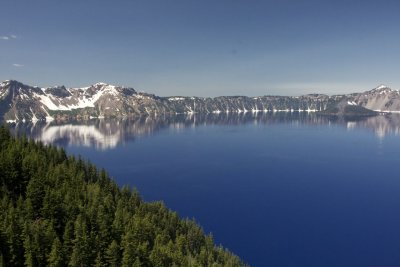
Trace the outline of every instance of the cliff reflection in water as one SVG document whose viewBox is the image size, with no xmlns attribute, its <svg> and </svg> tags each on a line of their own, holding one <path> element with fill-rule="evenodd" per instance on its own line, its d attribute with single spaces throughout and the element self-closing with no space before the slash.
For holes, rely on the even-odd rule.
<svg viewBox="0 0 400 267">
<path fill-rule="evenodd" d="M 24 134 L 36 140 L 40 140 L 46 144 L 55 144 L 61 146 L 80 146 L 93 147 L 100 150 L 112 149 L 117 146 L 125 143 L 134 141 L 136 137 L 152 135 L 161 130 L 170 128 L 177 129 L 181 129 L 189 127 L 196 127 L 204 125 L 238 125 L 251 123 L 256 124 L 274 124 L 285 123 L 305 125 L 338 125 L 352 129 L 362 128 L 372 130 L 378 138 L 383 138 L 388 134 L 400 135 L 400 115 L 390 115 L 356 119 L 342 119 L 319 116 L 315 114 L 299 113 L 259 113 L 221 114 L 209 114 L 203 115 L 199 114 L 171 116 L 165 117 L 143 117 L 135 119 L 117 120 L 93 120 L 85 122 L 77 122 L 59 123 L 55 122 L 49 123 L 40 122 L 34 123 L 21 123 L 12 125 L 11 128 L 16 134 Z"/>
</svg>

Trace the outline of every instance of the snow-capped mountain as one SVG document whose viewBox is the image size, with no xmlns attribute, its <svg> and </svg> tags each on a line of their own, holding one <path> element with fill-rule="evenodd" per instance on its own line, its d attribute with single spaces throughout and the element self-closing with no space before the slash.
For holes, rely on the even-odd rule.
<svg viewBox="0 0 400 267">
<path fill-rule="evenodd" d="M 110 117 L 128 117 L 140 115 L 189 113 L 217 113 L 276 112 L 304 112 L 327 111 L 344 115 L 347 109 L 354 113 L 361 111 L 357 107 L 363 107 L 367 109 L 385 112 L 393 112 L 400 111 L 400 96 L 399 91 L 391 89 L 385 86 L 380 86 L 372 90 L 356 94 L 329 96 L 321 94 L 310 94 L 297 97 L 285 96 L 263 96 L 257 97 L 235 96 L 226 96 L 211 98 L 172 96 L 174 97 L 160 97 L 150 94 L 138 92 L 132 88 L 111 85 L 106 83 L 98 83 L 82 88 L 68 88 L 61 86 L 42 88 L 35 86 L 30 86 L 11 79 L 0 83 L 0 116 L 7 121 L 29 121 L 62 119 L 60 120 Z M 363 108 L 362 112 L 366 114 Z"/>
<path fill-rule="evenodd" d="M 10 80 L 0 83 L 0 111 L 5 120 L 52 120 L 56 118 L 62 118 L 79 117 L 83 118 L 94 117 L 120 117 L 127 116 L 131 114 L 138 114 L 156 112 L 153 103 L 156 96 L 137 92 L 132 88 L 128 88 L 110 85 L 105 83 L 97 83 L 88 87 L 80 88 L 67 88 L 64 86 L 41 88 L 34 86 L 29 86 L 16 81 Z"/>
</svg>

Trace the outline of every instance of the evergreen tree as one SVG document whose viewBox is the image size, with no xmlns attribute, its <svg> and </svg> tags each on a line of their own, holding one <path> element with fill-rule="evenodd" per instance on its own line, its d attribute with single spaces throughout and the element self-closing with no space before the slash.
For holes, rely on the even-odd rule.
<svg viewBox="0 0 400 267">
<path fill-rule="evenodd" d="M 60 267 L 64 266 L 63 252 L 62 245 L 58 237 L 56 237 L 53 242 L 51 249 L 51 251 L 48 258 L 48 266 L 51 267 Z"/>
<path fill-rule="evenodd" d="M 106 253 L 106 258 L 107 262 L 110 267 L 118 267 L 120 266 L 121 256 L 121 251 L 120 247 L 116 241 L 114 239 L 109 246 Z"/>
<path fill-rule="evenodd" d="M 135 188 L 132 192 L 127 186 L 119 189 L 104 170 L 98 172 L 95 166 L 78 157 L 67 156 L 63 150 L 24 138 L 13 138 L 5 127 L 0 127 L 0 266 L 127 266 L 244 266 L 240 259 L 224 249 L 215 246 L 211 236 L 206 238 L 201 228 L 192 221 L 180 219 L 177 214 L 168 210 L 162 202 L 145 203 Z"/>
</svg>

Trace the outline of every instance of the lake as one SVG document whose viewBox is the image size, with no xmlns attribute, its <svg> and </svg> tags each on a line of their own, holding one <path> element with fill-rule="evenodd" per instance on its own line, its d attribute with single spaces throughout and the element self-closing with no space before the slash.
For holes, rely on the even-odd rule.
<svg viewBox="0 0 400 267">
<path fill-rule="evenodd" d="M 391 115 L 349 120 L 321 117 L 314 114 L 301 113 L 247 114 L 219 114 L 166 117 L 151 117 L 119 121 L 94 120 L 90 122 L 20 124 L 11 126 L 16 133 L 24 133 L 38 140 L 64 147 L 70 153 L 79 154 L 108 171 L 121 186 L 126 184 L 136 187 L 146 201 L 161 200 L 183 217 L 193 218 L 208 232 L 212 232 L 216 241 L 235 253 L 252 266 L 400 266 L 400 116 Z"/>
</svg>

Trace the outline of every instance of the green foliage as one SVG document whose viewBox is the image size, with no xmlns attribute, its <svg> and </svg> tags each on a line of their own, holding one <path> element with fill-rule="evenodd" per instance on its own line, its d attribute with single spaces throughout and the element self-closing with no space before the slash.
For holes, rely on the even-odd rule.
<svg viewBox="0 0 400 267">
<path fill-rule="evenodd" d="M 112 181 L 104 170 L 99 171 L 94 165 L 72 156 L 68 157 L 63 150 L 33 142 L 24 138 L 13 138 L 7 129 L 0 127 L 0 266 L 167 266 L 244 266 L 239 258 L 222 248 L 215 246 L 211 236 L 205 236 L 201 228 L 192 221 L 180 219 L 176 213 L 170 211 L 160 202 L 147 203 L 142 201 L 137 191 L 125 187 L 121 189 Z"/>
</svg>

